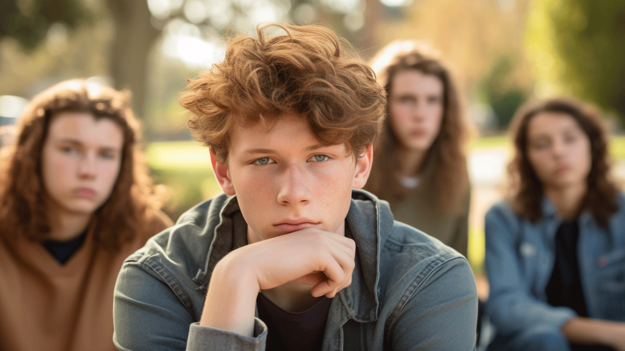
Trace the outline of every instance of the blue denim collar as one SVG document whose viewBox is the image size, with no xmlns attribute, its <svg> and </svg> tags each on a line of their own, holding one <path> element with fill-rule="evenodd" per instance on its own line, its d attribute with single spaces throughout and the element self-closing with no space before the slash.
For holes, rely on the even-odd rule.
<svg viewBox="0 0 625 351">
<path fill-rule="evenodd" d="M 555 207 L 547 195 L 543 196 L 541 205 L 543 217 L 551 221 L 555 219 L 558 224 L 562 222 L 562 219 L 557 212 Z M 580 214 L 578 221 L 580 225 L 585 225 L 589 223 L 595 223 L 591 213 L 588 209 L 584 209 Z"/>
<path fill-rule="evenodd" d="M 378 320 L 378 308 L 379 304 L 378 287 L 379 278 L 380 232 L 391 232 L 393 224 L 393 218 L 388 206 L 381 202 L 373 195 L 365 191 L 353 190 L 351 204 L 346 220 L 347 229 L 346 234 L 356 241 L 357 253 L 356 262 L 351 285 L 341 291 L 338 295 L 349 317 L 361 322 L 372 322 Z M 200 270 L 193 280 L 199 289 L 206 289 L 210 280 L 211 273 L 219 261 L 231 251 L 247 244 L 247 225 L 241 213 L 236 196 L 231 196 L 212 204 L 207 217 L 209 230 L 214 227 L 214 235 L 210 245 L 204 266 L 204 270 Z"/>
<path fill-rule="evenodd" d="M 543 216 L 542 220 L 546 223 L 547 227 L 546 234 L 550 241 L 550 242 L 554 242 L 557 231 L 563 221 L 563 220 L 558 213 L 552 201 L 545 195 L 542 200 L 541 207 Z M 581 229 L 590 225 L 594 225 L 595 223 L 594 219 L 591 212 L 587 209 L 584 209 L 580 214 L 577 221 Z"/>
</svg>

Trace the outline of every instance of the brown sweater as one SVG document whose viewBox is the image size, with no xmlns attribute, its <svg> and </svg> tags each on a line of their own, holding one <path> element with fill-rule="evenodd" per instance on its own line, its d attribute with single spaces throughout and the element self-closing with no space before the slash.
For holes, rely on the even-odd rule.
<svg viewBox="0 0 625 351">
<path fill-rule="evenodd" d="M 8 242 L 0 239 L 0 350 L 22 351 L 39 350 L 55 351 L 90 350 L 116 350 L 112 341 L 113 329 L 112 308 L 114 287 L 118 273 L 125 258 L 144 245 L 149 237 L 172 225 L 171 220 L 160 211 L 152 220 L 147 230 L 117 252 L 111 253 L 98 248 L 93 242 L 91 232 L 87 237 L 83 245 L 64 265 L 60 265 L 56 259 L 39 243 L 21 239 Z"/>
<path fill-rule="evenodd" d="M 434 193 L 433 186 L 425 181 L 412 189 L 406 198 L 396 203 L 391 203 L 391 209 L 395 220 L 405 223 L 418 229 L 438 239 L 447 245 L 453 248 L 466 257 L 467 256 L 468 236 L 468 226 L 470 199 L 470 189 L 468 189 L 459 204 L 457 209 L 451 211 L 445 212 L 438 208 L 435 201 L 436 194 Z"/>
</svg>

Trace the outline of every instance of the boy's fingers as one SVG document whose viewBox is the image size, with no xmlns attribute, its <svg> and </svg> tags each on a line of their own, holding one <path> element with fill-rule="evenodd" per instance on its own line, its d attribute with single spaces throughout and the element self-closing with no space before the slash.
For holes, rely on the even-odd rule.
<svg viewBox="0 0 625 351">
<path fill-rule="evenodd" d="M 303 276 L 295 280 L 297 282 L 302 284 L 311 285 L 316 285 L 322 281 L 326 280 L 328 279 L 326 275 L 322 272 L 315 272 Z"/>
<path fill-rule="evenodd" d="M 343 269 L 336 260 L 329 260 L 326 265 L 324 272 L 328 279 L 323 280 L 313 287 L 312 291 L 311 291 L 314 296 L 319 296 L 324 295 L 329 292 L 333 290 L 341 285 L 345 279 L 346 275 Z"/>
</svg>

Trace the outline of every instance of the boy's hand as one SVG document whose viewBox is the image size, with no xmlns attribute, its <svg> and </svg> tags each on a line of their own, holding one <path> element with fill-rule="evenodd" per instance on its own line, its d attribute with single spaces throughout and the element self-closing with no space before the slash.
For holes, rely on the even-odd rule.
<svg viewBox="0 0 625 351">
<path fill-rule="evenodd" d="M 309 228 L 245 246 L 230 253 L 217 264 L 213 272 L 200 324 L 245 335 L 252 336 L 256 297 L 259 291 L 271 289 L 291 281 L 314 285 L 311 292 L 313 296 L 322 296 L 333 297 L 341 290 L 351 284 L 352 273 L 355 265 L 355 244 L 353 240 L 340 235 L 313 228 Z"/>
<path fill-rule="evenodd" d="M 260 290 L 268 290 L 291 281 L 296 281 L 314 286 L 311 292 L 313 296 L 320 296 L 325 295 L 330 298 L 344 288 L 350 285 L 355 262 L 355 244 L 353 240 L 346 237 L 316 229 L 306 229 L 246 246 L 234 252 L 231 259 L 239 260 L 247 267 L 255 268 L 255 274 Z"/>
</svg>

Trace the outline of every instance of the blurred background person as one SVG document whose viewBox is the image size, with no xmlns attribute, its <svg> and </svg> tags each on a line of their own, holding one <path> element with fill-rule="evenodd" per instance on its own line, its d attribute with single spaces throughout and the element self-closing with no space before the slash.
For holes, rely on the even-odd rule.
<svg viewBox="0 0 625 351">
<path fill-rule="evenodd" d="M 148 238 L 172 224 L 171 220 L 159 210 L 163 193 L 153 186 L 137 144 L 140 138 L 139 125 L 130 107 L 129 93 L 78 80 L 59 83 L 37 95 L 27 107 L 17 124 L 16 139 L 13 144 L 3 148 L 0 163 L 0 305 L 0 350 L 114 350 L 112 312 L 113 289 L 119 269 L 127 256 L 142 246 Z"/>
<path fill-rule="evenodd" d="M 512 121 L 511 136 L 514 146 L 514 155 L 509 167 L 510 197 L 494 205 L 488 212 L 485 219 L 486 253 L 485 261 L 490 288 L 487 310 L 496 329 L 496 335 L 488 350 L 625 350 L 625 196 L 611 178 L 607 136 L 601 114 L 591 106 L 569 99 L 550 99 L 522 107 Z"/>
<path fill-rule="evenodd" d="M 376 143 L 373 170 L 365 188 L 390 203 L 394 218 L 432 235 L 462 254 L 467 255 L 470 191 L 465 148 L 470 129 L 464 115 L 460 96 L 450 72 L 436 52 L 424 44 L 413 41 L 398 41 L 390 44 L 381 51 L 372 62 L 372 66 L 387 94 L 387 116 L 381 136 Z"/>
</svg>

